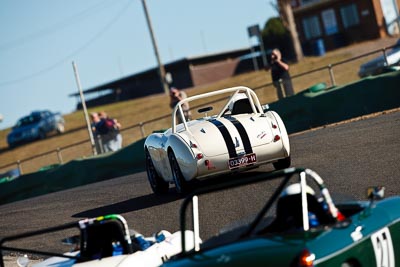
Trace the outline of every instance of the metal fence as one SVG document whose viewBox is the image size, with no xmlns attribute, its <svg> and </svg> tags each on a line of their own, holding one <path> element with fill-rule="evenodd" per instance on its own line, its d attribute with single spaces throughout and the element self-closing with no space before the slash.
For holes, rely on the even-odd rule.
<svg viewBox="0 0 400 267">
<path fill-rule="evenodd" d="M 392 46 L 376 50 L 354 57 L 334 63 L 302 73 L 291 76 L 296 93 L 319 83 L 325 83 L 328 88 L 343 84 L 350 83 L 358 78 L 357 72 L 360 64 L 370 59 L 377 54 L 382 54 L 387 63 L 387 50 L 396 46 Z M 90 138 L 37 155 L 28 158 L 22 159 L 10 164 L 0 166 L 0 173 L 11 169 L 13 170 L 17 169 L 20 174 L 24 174 L 50 168 L 57 165 L 65 163 L 71 160 L 92 156 L 92 150 Z M 146 137 L 150 133 L 157 130 L 169 128 L 172 115 L 168 114 L 156 118 L 133 125 L 124 128 L 121 132 L 125 146 Z M 263 104 L 263 92 L 260 91 L 273 86 L 272 82 L 253 88 L 256 92 Z M 302 88 L 296 88 L 296 84 L 302 84 Z M 225 101 L 225 98 L 223 98 L 212 102 Z M 350 78 L 350 80 L 343 79 L 344 76 Z M 348 72 L 354 72 L 350 76 Z M 339 67 L 341 70 L 335 72 Z M 346 76 L 340 74 L 346 73 Z M 192 110 L 197 107 L 191 107 Z M 82 130 L 87 127 L 82 127 Z"/>
</svg>

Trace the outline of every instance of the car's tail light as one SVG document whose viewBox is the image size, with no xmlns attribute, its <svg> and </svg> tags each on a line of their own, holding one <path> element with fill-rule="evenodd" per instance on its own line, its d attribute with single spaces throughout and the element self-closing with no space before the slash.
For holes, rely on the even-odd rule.
<svg viewBox="0 0 400 267">
<path fill-rule="evenodd" d="M 272 123 L 272 128 L 275 129 L 277 128 L 277 125 Z"/>
<path fill-rule="evenodd" d="M 199 160 L 203 158 L 205 156 L 201 153 L 198 153 L 196 156 L 197 159 Z"/>
<path fill-rule="evenodd" d="M 198 146 L 194 143 L 190 142 L 191 149 L 192 148 L 198 148 Z"/>
<path fill-rule="evenodd" d="M 280 140 L 282 138 L 278 135 L 275 135 L 274 138 L 274 142 L 276 142 Z"/>
<path fill-rule="evenodd" d="M 337 213 L 337 220 L 340 222 L 345 220 L 346 218 L 339 210 Z"/>
<path fill-rule="evenodd" d="M 302 267 L 312 267 L 314 266 L 315 254 L 311 253 L 308 249 L 303 249 L 303 250 L 300 255 L 299 262 L 299 266 Z"/>
</svg>

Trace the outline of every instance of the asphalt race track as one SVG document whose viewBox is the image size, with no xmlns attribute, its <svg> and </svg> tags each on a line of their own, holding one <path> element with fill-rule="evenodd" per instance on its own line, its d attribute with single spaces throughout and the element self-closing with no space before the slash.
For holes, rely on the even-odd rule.
<svg viewBox="0 0 400 267">
<path fill-rule="evenodd" d="M 386 186 L 386 197 L 400 194 L 400 176 L 399 172 L 400 152 L 400 112 L 396 111 L 374 117 L 299 133 L 290 136 L 292 157 L 292 166 L 310 168 L 318 172 L 325 181 L 332 194 L 341 200 L 350 199 L 364 200 L 367 186 L 382 185 Z M 130 227 L 148 235 L 162 229 L 172 232 L 179 230 L 179 211 L 182 200 L 171 186 L 169 195 L 158 197 L 152 194 L 145 172 L 101 182 L 0 206 L 0 238 L 4 236 L 61 224 L 87 217 L 93 217 L 112 213 L 121 214 L 126 218 Z M 229 191 L 220 192 L 200 198 L 200 234 L 203 239 L 217 233 L 221 227 L 231 227 L 235 222 L 248 220 L 260 207 L 267 194 L 273 190 L 273 186 L 263 183 Z M 244 178 L 248 175 L 272 170 L 272 166 L 265 166 L 238 176 L 228 177 L 232 179 Z M 24 245 L 35 246 L 27 241 Z M 59 242 L 50 238 L 46 240 Z"/>
</svg>

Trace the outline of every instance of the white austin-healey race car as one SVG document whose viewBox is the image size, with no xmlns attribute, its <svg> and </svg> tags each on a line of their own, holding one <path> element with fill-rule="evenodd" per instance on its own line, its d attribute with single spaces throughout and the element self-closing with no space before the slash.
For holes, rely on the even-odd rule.
<svg viewBox="0 0 400 267">
<path fill-rule="evenodd" d="M 278 114 L 261 105 L 257 96 L 253 90 L 244 86 L 239 86 L 188 97 L 180 101 L 172 111 L 172 127 L 162 133 L 152 133 L 145 140 L 144 149 L 146 160 L 146 168 L 149 182 L 154 193 L 159 194 L 166 193 L 169 189 L 169 183 L 174 183 L 178 193 L 186 193 L 192 189 L 194 179 L 201 179 L 249 169 L 263 164 L 272 163 L 275 169 L 281 169 L 289 167 L 291 163 L 289 139 L 284 123 Z M 197 109 L 197 112 L 192 112 L 192 120 L 184 120 L 182 105 L 190 102 L 191 109 Z M 182 118 L 183 123 L 177 124 L 178 115 Z M 223 105 L 218 105 L 221 101 L 229 100 Z M 200 103 L 194 107 L 193 103 Z"/>
</svg>

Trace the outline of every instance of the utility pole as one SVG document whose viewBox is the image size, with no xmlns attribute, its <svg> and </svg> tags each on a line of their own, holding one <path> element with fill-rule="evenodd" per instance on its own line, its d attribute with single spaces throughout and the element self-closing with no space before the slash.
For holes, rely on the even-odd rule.
<svg viewBox="0 0 400 267">
<path fill-rule="evenodd" d="M 263 64 L 263 68 L 265 68 L 268 64 L 264 46 L 262 38 L 260 29 L 258 24 L 256 24 L 251 26 L 250 26 L 247 28 L 249 37 L 250 38 L 254 36 L 257 37 L 258 43 L 260 48 L 260 52 L 262 57 Z M 258 67 L 257 58 L 255 57 L 253 57 L 253 63 L 255 67 L 255 71 L 256 69 L 258 72 Z M 251 47 L 251 52 L 253 53 L 254 50 L 252 44 Z"/>
<path fill-rule="evenodd" d="M 95 141 L 93 135 L 89 118 L 87 110 L 86 105 L 85 99 L 83 94 L 80 81 L 78 72 L 77 67 L 74 61 L 72 63 L 75 76 L 77 85 L 80 95 L 82 106 L 84 113 L 85 120 L 87 125 L 87 128 L 90 139 L 93 155 L 97 155 L 97 149 L 96 151 Z"/>
<path fill-rule="evenodd" d="M 149 30 L 154 50 L 155 55 L 157 60 L 159 72 L 160 80 L 162 86 L 166 94 L 169 95 L 169 87 L 165 79 L 165 71 L 164 67 L 161 62 L 159 55 L 156 41 L 154 35 L 150 18 L 148 12 L 146 2 L 146 0 L 142 0 L 143 7 L 145 15 Z"/>
</svg>

